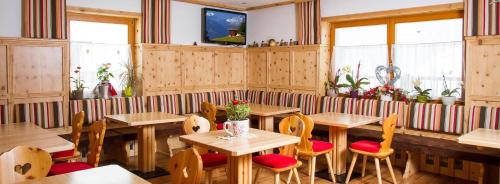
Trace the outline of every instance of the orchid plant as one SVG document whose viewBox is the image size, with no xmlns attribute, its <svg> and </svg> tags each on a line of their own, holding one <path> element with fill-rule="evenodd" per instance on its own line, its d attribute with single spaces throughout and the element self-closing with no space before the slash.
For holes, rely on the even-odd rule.
<svg viewBox="0 0 500 184">
<path fill-rule="evenodd" d="M 446 78 L 444 74 L 443 76 L 443 81 L 444 89 L 441 94 L 443 96 L 447 97 L 451 97 L 455 94 L 459 94 L 458 90 L 460 89 L 458 88 L 450 89 L 447 84 Z"/>
<path fill-rule="evenodd" d="M 430 94 L 431 89 L 423 89 L 420 87 L 421 83 L 421 80 L 419 79 L 413 81 L 414 88 L 417 96 L 417 102 L 421 102 L 422 103 L 426 102 L 431 99 Z"/>
<path fill-rule="evenodd" d="M 325 83 L 326 88 L 329 89 L 333 89 L 334 91 L 334 92 L 338 94 L 340 89 L 342 88 L 349 87 L 349 85 L 347 84 L 339 84 L 340 77 L 342 73 L 341 74 L 340 69 L 338 69 L 333 78 L 326 82 Z"/>
<path fill-rule="evenodd" d="M 347 74 L 346 75 L 346 79 L 349 83 L 346 86 L 350 88 L 351 97 L 357 97 L 357 95 L 360 89 L 362 89 L 362 86 L 370 84 L 370 83 L 367 78 L 363 77 L 364 78 L 360 78 L 359 73 L 360 75 L 360 63 L 358 63 L 356 75 L 356 78 L 353 78 L 354 75 L 353 74 L 350 66 L 346 66 L 342 68 L 343 73 Z"/>
</svg>

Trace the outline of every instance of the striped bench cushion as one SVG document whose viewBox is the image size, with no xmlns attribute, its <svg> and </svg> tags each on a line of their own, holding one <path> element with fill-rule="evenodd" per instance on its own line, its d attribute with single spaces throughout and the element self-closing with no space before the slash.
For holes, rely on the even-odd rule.
<svg viewBox="0 0 500 184">
<path fill-rule="evenodd" d="M 111 106 L 109 101 L 104 99 L 88 99 L 84 100 L 71 100 L 70 103 L 70 119 L 73 119 L 74 114 L 75 114 L 81 111 L 85 111 L 84 125 L 88 125 L 96 121 L 103 119 L 105 115 L 111 114 Z"/>
<path fill-rule="evenodd" d="M 292 95 L 291 93 L 281 92 L 267 92 L 265 96 L 266 96 L 265 103 L 266 105 L 285 106 L 290 106 L 291 104 L 290 100 Z"/>
<path fill-rule="evenodd" d="M 180 115 L 184 114 L 184 100 L 183 95 L 179 94 L 171 94 L 173 95 L 168 95 L 150 96 L 146 97 L 146 101 L 147 111 L 150 112 L 163 112 Z"/>
<path fill-rule="evenodd" d="M 247 97 L 247 90 L 235 90 L 234 93 L 235 91 L 235 95 L 237 99 L 244 99 L 248 100 Z"/>
<path fill-rule="evenodd" d="M 146 112 L 144 97 L 140 96 L 141 97 L 133 97 L 113 98 L 111 100 L 111 113 L 116 115 L 117 114 L 126 114 L 141 113 Z"/>
<path fill-rule="evenodd" d="M 185 113 L 189 114 L 192 113 L 196 113 L 201 111 L 201 103 L 206 101 L 212 103 L 216 103 L 216 93 L 214 92 L 205 92 L 201 93 L 189 93 L 185 95 Z"/>
<path fill-rule="evenodd" d="M 356 114 L 368 116 L 377 116 L 378 112 L 379 102 L 378 100 L 370 99 L 359 99 L 361 100 L 357 100 L 357 110 Z"/>
<path fill-rule="evenodd" d="M 0 124 L 7 124 L 9 120 L 9 118 L 8 105 L 6 104 L 1 104 L 0 107 Z"/>
<path fill-rule="evenodd" d="M 319 113 L 328 112 L 333 112 L 344 113 L 353 114 L 358 111 L 356 111 L 358 105 L 357 104 L 357 99 L 340 97 L 336 97 L 322 96 L 319 101 Z"/>
<path fill-rule="evenodd" d="M 292 107 L 296 107 L 300 108 L 302 113 L 306 115 L 314 114 L 317 112 L 316 108 L 317 110 L 316 104 L 317 106 L 317 97 L 316 95 L 306 94 L 300 94 L 292 93 L 290 99 L 291 97 L 291 101 L 290 106 Z"/>
<path fill-rule="evenodd" d="M 234 100 L 235 96 L 235 92 L 233 91 L 223 91 L 219 92 L 216 92 L 216 105 L 225 105 L 229 103 L 233 100 Z"/>
<path fill-rule="evenodd" d="M 469 132 L 475 129 L 480 128 L 496 129 L 500 129 L 500 107 L 484 106 L 472 106 L 470 110 L 468 126 L 467 131 Z"/>
<path fill-rule="evenodd" d="M 385 119 L 390 115 L 394 113 L 396 113 L 398 117 L 396 125 L 398 127 L 404 127 L 407 123 L 408 111 L 409 105 L 405 104 L 405 102 L 399 101 L 379 101 L 377 109 L 378 109 L 377 112 L 376 116 L 381 117 Z M 378 123 L 383 124 L 383 120 Z"/>
<path fill-rule="evenodd" d="M 410 119 L 407 127 L 415 129 L 443 132 L 457 134 L 463 133 L 464 115 L 464 109 L 462 105 L 457 105 L 445 106 L 441 104 L 423 103 L 415 103 L 411 105 L 410 114 Z"/>
<path fill-rule="evenodd" d="M 14 121 L 16 122 L 27 123 L 25 122 L 33 123 L 43 128 L 58 128 L 64 126 L 64 121 L 63 104 L 62 100 L 57 102 L 46 102 L 38 103 L 16 104 L 14 106 Z"/>
<path fill-rule="evenodd" d="M 250 90 L 248 91 L 247 92 L 247 101 L 248 99 L 249 103 L 260 104 L 264 104 L 266 97 L 266 93 L 263 91 L 258 91 Z"/>
</svg>

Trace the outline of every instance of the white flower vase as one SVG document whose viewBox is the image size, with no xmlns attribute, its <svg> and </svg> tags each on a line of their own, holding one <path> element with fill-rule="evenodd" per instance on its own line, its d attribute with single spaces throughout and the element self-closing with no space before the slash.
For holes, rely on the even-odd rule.
<svg viewBox="0 0 500 184">
<path fill-rule="evenodd" d="M 392 101 L 393 99 L 391 95 L 381 95 L 380 98 L 381 101 Z"/>
<path fill-rule="evenodd" d="M 337 97 L 337 94 L 334 89 L 328 89 L 327 91 L 327 95 L 330 97 Z"/>
<path fill-rule="evenodd" d="M 456 97 L 452 96 L 443 96 L 442 98 L 441 96 L 442 104 L 445 105 L 454 105 L 456 100 Z"/>
<path fill-rule="evenodd" d="M 104 81 L 98 86 L 99 98 L 106 99 L 110 98 L 109 97 L 108 93 L 109 89 L 109 87 L 108 82 L 104 82 Z"/>
<path fill-rule="evenodd" d="M 223 126 L 224 131 L 230 136 L 233 137 L 244 136 L 248 135 L 250 126 L 249 118 L 245 120 L 235 121 L 229 120 L 224 123 Z"/>
</svg>

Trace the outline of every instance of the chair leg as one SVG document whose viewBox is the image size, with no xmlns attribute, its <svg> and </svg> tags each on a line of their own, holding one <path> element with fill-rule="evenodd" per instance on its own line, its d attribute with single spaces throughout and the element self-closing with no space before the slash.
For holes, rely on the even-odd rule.
<svg viewBox="0 0 500 184">
<path fill-rule="evenodd" d="M 382 184 L 381 175 L 380 166 L 380 162 L 378 158 L 375 158 L 375 163 L 376 167 L 377 175 L 378 184 Z"/>
<path fill-rule="evenodd" d="M 288 184 L 291 183 L 292 176 L 293 174 L 293 169 L 291 169 L 288 176 L 286 183 Z"/>
<path fill-rule="evenodd" d="M 393 180 L 393 183 L 396 184 L 397 184 L 396 178 L 394 173 L 390 159 L 391 158 L 386 158 L 386 160 L 391 176 Z"/>
<path fill-rule="evenodd" d="M 255 184 L 257 181 L 261 168 L 259 167 L 258 166 L 253 180 L 253 184 Z"/>
<path fill-rule="evenodd" d="M 326 153 L 325 155 L 329 169 L 330 175 L 332 179 L 333 183 L 336 183 L 335 174 L 334 175 L 333 165 L 332 158 L 331 160 L 330 154 Z"/>
<path fill-rule="evenodd" d="M 355 164 L 357 159 L 358 153 L 354 153 L 350 166 L 346 180 L 345 184 L 346 183 L 347 184 L 349 181 L 353 171 Z"/>
<path fill-rule="evenodd" d="M 311 169 L 310 173 L 311 171 L 310 178 L 310 184 L 314 184 L 315 179 L 315 175 L 316 161 L 316 157 L 311 157 Z"/>
<path fill-rule="evenodd" d="M 367 156 L 365 155 L 363 155 L 363 160 L 362 171 L 361 176 L 364 177 L 365 176 L 366 164 L 367 160 Z"/>
<path fill-rule="evenodd" d="M 308 176 L 311 176 L 311 172 L 312 168 L 311 170 L 312 164 L 312 158 L 313 157 L 309 158 L 308 163 Z"/>
<path fill-rule="evenodd" d="M 297 169 L 298 168 L 294 168 L 291 170 L 293 170 L 295 177 L 295 181 L 296 179 L 297 184 L 301 184 L 299 175 Z"/>
<path fill-rule="evenodd" d="M 207 170 L 206 173 L 207 174 L 206 181 L 207 184 L 212 184 L 212 174 L 213 174 L 212 170 Z"/>
<path fill-rule="evenodd" d="M 280 182 L 280 173 L 275 173 L 275 184 L 279 184 Z"/>
</svg>

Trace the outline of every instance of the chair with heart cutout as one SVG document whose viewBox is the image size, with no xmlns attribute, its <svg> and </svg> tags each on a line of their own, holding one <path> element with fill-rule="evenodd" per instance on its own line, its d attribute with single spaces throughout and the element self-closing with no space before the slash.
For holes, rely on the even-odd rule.
<svg viewBox="0 0 500 184">
<path fill-rule="evenodd" d="M 52 164 L 52 160 L 51 155 L 47 152 L 41 149 L 32 147 L 22 146 L 18 146 L 7 152 L 3 153 L 0 157 L 0 184 L 9 183 L 14 183 L 27 180 L 31 180 L 46 177 L 49 171 Z"/>
<path fill-rule="evenodd" d="M 173 156 L 168 163 L 167 169 L 170 173 L 171 177 L 170 176 L 172 184 L 181 184 L 190 183 L 195 184 L 200 182 L 202 175 L 202 166 L 203 168 L 202 160 L 198 152 L 194 147 L 189 149 L 180 151 Z"/>
<path fill-rule="evenodd" d="M 213 170 L 218 168 L 225 167 L 227 160 L 227 156 L 223 154 L 211 152 L 204 148 L 193 146 L 197 151 L 200 155 L 203 163 L 203 168 L 207 173 L 207 179 L 208 183 L 212 183 L 212 176 Z M 183 124 L 183 132 L 186 134 L 202 133 L 209 132 L 211 127 L 209 121 L 202 117 L 196 115 L 192 115 L 185 120 Z"/>
</svg>

